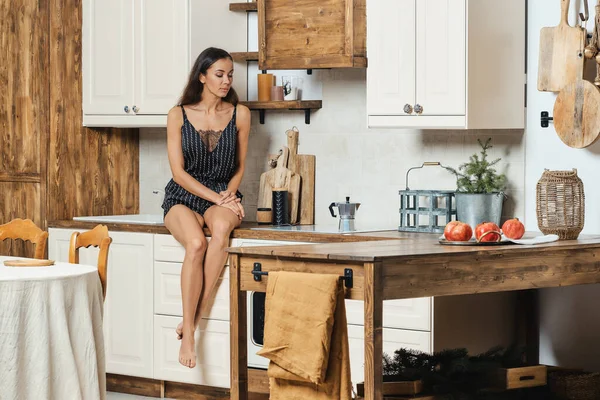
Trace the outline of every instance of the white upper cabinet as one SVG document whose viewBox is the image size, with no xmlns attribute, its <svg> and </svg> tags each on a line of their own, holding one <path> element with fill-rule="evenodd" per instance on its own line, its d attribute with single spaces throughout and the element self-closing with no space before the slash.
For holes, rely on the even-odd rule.
<svg viewBox="0 0 600 400">
<path fill-rule="evenodd" d="M 369 115 L 375 115 L 380 113 L 391 115 L 407 106 L 411 107 L 415 104 L 416 94 L 416 87 L 414 79 L 416 75 L 415 53 L 416 45 L 416 21 L 415 17 L 416 7 L 416 0 L 397 0 L 388 2 L 385 6 L 381 4 L 370 5 L 373 1 L 368 2 L 368 34 L 367 38 L 368 48 L 367 90 L 368 96 L 367 106 Z"/>
<path fill-rule="evenodd" d="M 416 82 L 415 113 L 419 111 L 419 105 L 422 110 L 420 115 L 465 115 L 466 105 L 466 81 L 465 6 L 465 0 L 418 0 L 417 4 L 416 43 Z"/>
<path fill-rule="evenodd" d="M 126 106 L 130 108 L 134 95 L 133 73 L 134 69 L 134 50 L 133 29 L 134 11 L 133 2 L 120 0 L 85 0 L 83 4 L 83 104 L 84 114 L 105 115 L 116 115 L 123 114 Z"/>
<path fill-rule="evenodd" d="M 367 48 L 368 58 L 367 81 L 368 127 L 484 129 L 524 128 L 525 62 L 525 4 L 520 0 L 493 1 L 489 0 L 381 0 L 367 2 Z"/>
<path fill-rule="evenodd" d="M 137 114 L 164 114 L 177 103 L 186 82 L 189 71 L 190 61 L 188 26 L 189 20 L 189 2 L 182 0 L 168 0 L 154 1 L 140 0 L 135 2 L 135 67 L 134 72 L 135 93 L 132 111 Z"/>
<path fill-rule="evenodd" d="M 210 46 L 220 47 L 228 51 L 239 51 L 246 48 L 247 26 L 245 13 L 235 13 L 229 11 L 227 2 L 217 2 L 211 0 L 97 0 L 83 0 L 83 39 L 82 43 L 83 59 L 83 125 L 88 126 L 115 127 L 165 127 L 167 112 L 176 105 L 187 81 L 190 70 L 200 52 Z M 246 96 L 246 64 L 236 63 L 234 85 L 242 101 Z"/>
<path fill-rule="evenodd" d="M 168 110 L 175 105 L 186 81 L 190 65 L 189 38 L 189 0 L 167 0 L 155 1 L 133 0 L 83 0 L 83 123 L 87 126 L 165 126 Z"/>
</svg>

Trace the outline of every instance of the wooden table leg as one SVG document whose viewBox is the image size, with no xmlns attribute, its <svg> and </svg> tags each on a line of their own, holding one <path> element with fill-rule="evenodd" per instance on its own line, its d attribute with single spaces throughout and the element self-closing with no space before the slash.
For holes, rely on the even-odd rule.
<svg viewBox="0 0 600 400">
<path fill-rule="evenodd" d="M 535 365 L 539 364 L 539 337 L 540 333 L 539 320 L 539 293 L 537 289 L 517 291 L 517 339 L 519 344 L 524 344 L 526 349 L 526 362 L 530 365 Z"/>
<path fill-rule="evenodd" d="M 383 299 L 383 279 L 382 274 L 383 270 L 381 264 L 377 263 L 364 263 L 364 347 L 365 355 L 364 374 L 365 390 L 364 400 L 382 400 L 383 396 L 382 339 Z"/>
<path fill-rule="evenodd" d="M 230 342 L 231 364 L 231 375 L 230 379 L 231 385 L 230 394 L 232 400 L 248 400 L 248 394 L 247 341 L 247 325 L 246 292 L 240 292 L 240 255 L 231 255 L 230 260 Z"/>
</svg>

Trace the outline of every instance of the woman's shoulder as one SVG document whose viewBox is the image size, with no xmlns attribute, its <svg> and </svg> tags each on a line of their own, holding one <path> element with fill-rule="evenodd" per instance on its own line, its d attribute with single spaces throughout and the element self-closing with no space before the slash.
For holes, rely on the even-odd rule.
<svg viewBox="0 0 600 400">
<path fill-rule="evenodd" d="M 242 104 L 237 103 L 236 110 L 237 117 L 238 119 L 245 120 L 250 118 L 250 111 L 248 107 Z"/>
<path fill-rule="evenodd" d="M 174 117 L 179 116 L 181 119 L 183 115 L 182 107 L 183 108 L 181 105 L 176 105 L 171 108 L 168 113 L 168 117 Z"/>
<path fill-rule="evenodd" d="M 182 106 L 178 105 L 176 105 L 169 110 L 167 117 L 167 122 L 168 126 L 171 123 L 178 124 L 180 125 L 183 121 L 183 115 Z"/>
</svg>

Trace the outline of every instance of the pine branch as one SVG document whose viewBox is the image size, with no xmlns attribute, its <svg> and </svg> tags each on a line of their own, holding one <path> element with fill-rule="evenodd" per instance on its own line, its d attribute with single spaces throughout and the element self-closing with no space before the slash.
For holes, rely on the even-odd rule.
<svg viewBox="0 0 600 400">
<path fill-rule="evenodd" d="M 478 138 L 478 142 L 481 147 L 480 156 L 476 153 L 469 157 L 469 162 L 460 164 L 457 170 L 453 168 L 448 168 L 457 178 L 457 191 L 464 193 L 487 193 L 502 192 L 506 186 L 506 176 L 503 174 L 499 174 L 493 166 L 500 162 L 500 157 L 490 162 L 487 159 L 488 156 L 487 151 L 493 147 L 491 144 L 491 138 L 488 138 L 484 143 Z"/>
</svg>

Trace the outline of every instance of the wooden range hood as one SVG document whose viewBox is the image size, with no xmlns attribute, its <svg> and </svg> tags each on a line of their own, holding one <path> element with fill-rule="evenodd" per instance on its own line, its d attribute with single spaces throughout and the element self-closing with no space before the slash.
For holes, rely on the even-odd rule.
<svg viewBox="0 0 600 400">
<path fill-rule="evenodd" d="M 259 40 L 259 69 L 265 70 L 273 69 L 351 68 L 363 68 L 367 66 L 366 49 L 366 0 L 257 0 Z"/>
</svg>

